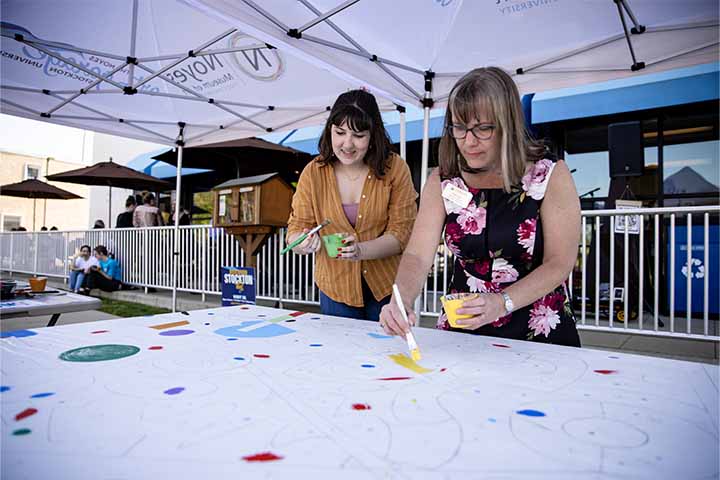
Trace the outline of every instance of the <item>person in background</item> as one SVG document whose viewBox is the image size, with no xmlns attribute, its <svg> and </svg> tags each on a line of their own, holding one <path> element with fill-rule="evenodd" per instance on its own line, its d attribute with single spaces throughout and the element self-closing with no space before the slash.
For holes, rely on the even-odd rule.
<svg viewBox="0 0 720 480">
<path fill-rule="evenodd" d="M 87 277 L 87 287 L 89 291 L 95 287 L 107 292 L 118 291 L 121 287 L 121 270 L 118 262 L 114 259 L 109 257 L 107 248 L 102 245 L 97 245 L 94 250 L 94 254 L 99 264 L 90 267 Z"/>
<path fill-rule="evenodd" d="M 42 226 L 40 230 L 41 231 L 48 231 L 48 228 L 46 226 Z"/>
<path fill-rule="evenodd" d="M 181 206 L 180 209 L 180 215 L 178 224 L 181 226 L 186 225 L 190 225 L 191 221 L 190 212 L 185 208 Z M 175 212 L 174 210 L 170 220 L 170 223 L 174 225 L 175 217 Z"/>
<path fill-rule="evenodd" d="M 126 211 L 118 215 L 116 221 L 116 228 L 133 228 L 133 217 L 134 211 L 136 207 L 136 201 L 134 195 L 129 195 L 126 200 L 125 205 Z"/>
<path fill-rule="evenodd" d="M 146 193 L 143 198 L 143 204 L 136 207 L 133 214 L 133 226 L 139 228 L 145 227 L 162 226 L 165 224 L 159 210 L 155 205 L 155 196 L 151 193 Z"/>
<path fill-rule="evenodd" d="M 69 287 L 73 292 L 78 293 L 83 289 L 85 276 L 89 273 L 91 267 L 99 265 L 97 258 L 91 255 L 91 249 L 89 245 L 81 245 L 79 254 L 74 259 L 70 270 Z"/>
<path fill-rule="evenodd" d="M 448 294 L 472 294 L 455 313 L 471 317 L 457 320 L 458 328 L 450 327 L 445 311 L 438 318 L 438 328 L 490 336 L 580 347 L 580 342 L 566 287 L 566 281 L 577 259 L 581 220 L 580 203 L 571 174 L 565 162 L 551 160 L 544 145 L 532 139 L 527 132 L 518 89 L 510 76 L 498 67 L 474 69 L 458 80 L 449 95 L 444 130 L 439 149 L 439 168 L 431 173 L 423 190 L 418 218 L 399 267 L 396 281 L 412 325 L 416 320 L 412 304 L 421 291 L 434 260 L 443 230 L 446 247 L 455 255 Z M 409 328 L 394 301 L 383 308 L 379 321 L 388 334 L 403 335 Z"/>
<path fill-rule="evenodd" d="M 406 162 L 393 151 L 374 96 L 363 90 L 353 90 L 340 95 L 333 106 L 319 142 L 319 155 L 303 169 L 293 199 L 287 237 L 288 244 L 326 219 L 332 223 L 318 233 L 309 236 L 293 250 L 298 254 L 313 254 L 321 248 L 321 236 L 334 233 L 345 234 L 341 245 L 331 257 L 324 250 L 315 256 L 315 281 L 320 290 L 321 310 L 323 314 L 377 321 L 381 307 L 389 301 L 400 256 L 408 240 L 417 211 L 416 204 L 417 197 Z"/>
<path fill-rule="evenodd" d="M 102 219 L 98 219 L 94 222 L 93 229 L 104 229 L 105 227 L 104 221 Z"/>
<path fill-rule="evenodd" d="M 50 229 L 50 231 L 58 231 L 58 228 L 56 226 L 52 226 Z"/>
</svg>

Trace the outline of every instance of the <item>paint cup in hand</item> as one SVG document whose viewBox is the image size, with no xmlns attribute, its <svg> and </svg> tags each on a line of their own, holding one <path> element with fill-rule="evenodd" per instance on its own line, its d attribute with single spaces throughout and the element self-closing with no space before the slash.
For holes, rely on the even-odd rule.
<svg viewBox="0 0 720 480">
<path fill-rule="evenodd" d="M 32 292 L 41 292 L 45 290 L 46 286 L 47 278 L 45 277 L 31 277 L 29 280 L 30 287 Z"/>
<path fill-rule="evenodd" d="M 335 233 L 333 234 L 323 235 L 322 239 L 327 253 L 331 258 L 337 258 L 339 253 L 339 249 L 344 247 L 343 241 L 346 235 L 342 233 Z"/>
<path fill-rule="evenodd" d="M 461 315 L 457 314 L 457 310 L 462 307 L 465 301 L 475 298 L 479 295 L 475 293 L 458 293 L 442 296 L 440 299 L 448 319 L 450 326 L 454 328 L 468 328 L 468 326 L 458 325 L 457 322 L 458 319 L 465 319 L 472 318 L 473 315 L 467 314 L 463 314 Z"/>
</svg>

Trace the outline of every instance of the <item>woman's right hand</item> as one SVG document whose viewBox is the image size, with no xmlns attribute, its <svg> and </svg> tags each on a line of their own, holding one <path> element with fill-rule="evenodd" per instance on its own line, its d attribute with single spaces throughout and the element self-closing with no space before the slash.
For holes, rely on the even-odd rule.
<svg viewBox="0 0 720 480">
<path fill-rule="evenodd" d="M 317 252 L 321 245 L 321 241 L 319 235 L 316 233 L 310 235 L 302 242 L 293 249 L 294 252 L 300 254 L 309 254 Z M 311 230 L 307 228 L 303 229 L 303 234 L 308 232 Z"/>
<path fill-rule="evenodd" d="M 394 298 L 388 304 L 382 307 L 379 319 L 380 324 L 385 332 L 389 335 L 395 335 L 404 336 L 410 331 L 410 327 L 417 325 L 417 320 L 414 311 L 410 308 L 406 307 L 409 325 L 404 319 Z"/>
</svg>

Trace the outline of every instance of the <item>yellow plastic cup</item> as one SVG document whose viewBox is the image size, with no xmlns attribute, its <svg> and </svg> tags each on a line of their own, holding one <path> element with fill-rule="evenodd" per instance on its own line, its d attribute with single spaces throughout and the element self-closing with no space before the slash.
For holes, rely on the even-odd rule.
<svg viewBox="0 0 720 480">
<path fill-rule="evenodd" d="M 454 328 L 469 328 L 468 326 L 456 324 L 458 319 L 465 319 L 472 318 L 474 315 L 466 314 L 457 314 L 457 310 L 462 307 L 465 301 L 475 298 L 479 295 L 475 293 L 461 293 L 448 296 L 452 298 L 447 298 L 443 295 L 440 299 L 448 319 L 450 326 Z"/>
<path fill-rule="evenodd" d="M 322 236 L 323 241 L 327 254 L 332 258 L 337 258 L 339 253 L 338 247 L 341 248 L 345 246 L 342 242 L 346 236 L 341 233 L 335 233 Z"/>
</svg>

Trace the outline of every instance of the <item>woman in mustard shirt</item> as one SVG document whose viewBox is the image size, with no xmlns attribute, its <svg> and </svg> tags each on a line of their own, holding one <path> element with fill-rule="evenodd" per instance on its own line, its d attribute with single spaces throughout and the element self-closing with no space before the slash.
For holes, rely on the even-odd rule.
<svg viewBox="0 0 720 480">
<path fill-rule="evenodd" d="M 306 166 L 301 175 L 293 200 L 287 238 L 288 244 L 326 219 L 332 222 L 317 234 L 313 234 L 293 249 L 296 254 L 315 254 L 315 281 L 320 291 L 321 310 L 323 314 L 378 321 L 380 309 L 389 301 L 401 254 L 408 240 L 417 211 L 416 202 L 417 194 L 412 183 L 409 168 L 403 159 L 393 152 L 374 96 L 363 90 L 353 90 L 340 95 L 333 106 L 319 143 L 320 154 Z M 337 257 L 332 257 L 322 249 L 322 236 L 333 233 L 345 234 L 343 246 L 338 248 Z"/>
</svg>

